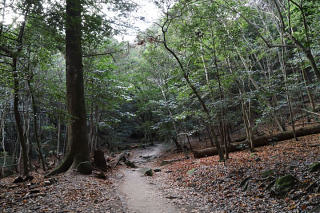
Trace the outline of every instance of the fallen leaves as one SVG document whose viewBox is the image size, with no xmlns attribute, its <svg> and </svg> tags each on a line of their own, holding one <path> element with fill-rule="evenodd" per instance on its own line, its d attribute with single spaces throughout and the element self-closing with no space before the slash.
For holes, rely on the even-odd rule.
<svg viewBox="0 0 320 213">
<path fill-rule="evenodd" d="M 289 140 L 271 146 L 259 147 L 254 154 L 246 151 L 231 153 L 230 158 L 226 163 L 219 162 L 218 156 L 214 156 L 200 159 L 190 159 L 173 163 L 173 164 L 164 166 L 164 171 L 172 171 L 167 174 L 170 183 L 166 183 L 183 193 L 183 190 L 191 189 L 196 191 L 209 202 L 212 210 L 232 212 L 242 211 L 249 212 L 266 212 L 270 211 L 279 212 L 293 212 L 303 210 L 311 210 L 320 200 L 320 196 L 315 192 L 307 192 L 305 188 L 317 180 L 319 175 L 319 171 L 312 173 L 308 169 L 313 162 L 320 160 L 320 146 L 309 146 L 309 144 L 316 144 L 319 139 L 319 135 L 310 135 L 299 138 L 299 141 Z M 293 174 L 301 182 L 295 188 L 287 193 L 285 200 L 280 197 L 274 197 L 267 188 L 271 188 L 275 179 L 286 174 Z M 252 177 L 245 184 L 247 189 L 243 190 L 244 186 L 239 187 L 241 182 L 247 177 Z M 192 203 L 192 197 L 186 195 L 185 203 Z M 174 159 L 180 157 L 179 155 L 172 155 L 166 160 Z M 273 171 L 268 174 L 262 175 L 263 172 L 268 170 Z M 287 198 L 288 202 L 284 202 Z"/>
<path fill-rule="evenodd" d="M 13 179 L 9 177 L 1 180 L 3 185 L 7 187 L 1 189 L 0 194 L 0 208 L 5 212 L 88 212 L 123 212 L 121 202 L 114 187 L 112 186 L 110 178 L 106 180 L 98 179 L 93 175 L 89 176 L 77 175 L 72 172 L 55 177 L 57 178 L 43 179 L 43 175 L 35 174 L 34 173 L 35 179 L 29 182 L 22 183 L 11 185 Z"/>
</svg>

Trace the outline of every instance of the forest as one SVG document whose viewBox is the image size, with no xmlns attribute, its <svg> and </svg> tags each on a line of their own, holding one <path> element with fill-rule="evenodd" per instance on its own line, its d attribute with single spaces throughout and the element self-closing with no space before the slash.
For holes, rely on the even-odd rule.
<svg viewBox="0 0 320 213">
<path fill-rule="evenodd" d="M 0 0 L 0 212 L 205 212 L 320 212 L 320 0 L 137 0 Z M 152 4 L 162 14 L 145 29 L 139 31 L 137 24 L 149 18 L 138 10 L 146 4 Z M 135 40 L 118 39 L 134 30 Z"/>
</svg>

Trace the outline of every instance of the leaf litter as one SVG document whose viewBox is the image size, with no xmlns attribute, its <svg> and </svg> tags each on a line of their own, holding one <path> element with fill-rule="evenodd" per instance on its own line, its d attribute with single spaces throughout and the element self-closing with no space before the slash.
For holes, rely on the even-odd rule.
<svg viewBox="0 0 320 213">
<path fill-rule="evenodd" d="M 112 213 L 123 212 L 122 204 L 119 198 L 110 178 L 105 180 L 98 179 L 92 175 L 88 176 L 73 174 L 76 172 L 69 172 L 65 174 L 56 176 L 45 180 L 42 175 L 36 173 L 32 174 L 35 178 L 31 182 L 27 182 L 16 184 L 12 184 L 14 178 L 13 177 L 2 179 L 0 183 L 1 184 L 0 199 L 1 212 L 108 212 Z M 37 189 L 36 193 L 32 193 L 30 186 L 33 190 Z"/>
<path fill-rule="evenodd" d="M 280 142 L 272 146 L 267 146 L 258 148 L 252 153 L 245 151 L 230 153 L 230 159 L 225 162 L 219 162 L 218 156 L 209 157 L 198 159 L 191 158 L 187 160 L 175 162 L 171 164 L 162 167 L 163 172 L 163 176 L 157 176 L 158 182 L 163 182 L 162 189 L 170 194 L 179 195 L 182 199 L 179 200 L 181 206 L 187 204 L 193 206 L 196 212 L 308 212 L 313 209 L 317 208 L 320 204 L 320 186 L 319 177 L 320 171 L 310 172 L 310 165 L 320 161 L 320 150 L 319 135 L 311 135 L 299 138 L 299 141 L 291 140 Z M 284 194 L 280 195 L 275 192 L 273 185 L 276 179 L 289 173 L 296 178 L 298 182 L 290 191 Z M 184 157 L 182 154 L 174 154 L 165 158 L 167 160 Z M 313 184 L 316 187 L 309 187 Z"/>
<path fill-rule="evenodd" d="M 320 150 L 319 135 L 312 135 L 299 138 L 299 141 L 289 140 L 278 143 L 273 146 L 268 146 L 257 148 L 255 153 L 245 151 L 230 153 L 230 159 L 220 163 L 217 156 L 198 159 L 192 157 L 186 158 L 185 154 L 177 153 L 168 154 L 156 159 L 153 168 L 162 169 L 151 177 L 145 177 L 147 182 L 164 198 L 176 206 L 180 212 L 308 212 L 320 206 L 320 185 L 319 178 L 320 170 L 310 172 L 310 165 L 320 161 Z M 43 174 L 33 173 L 34 179 L 23 183 L 13 184 L 14 177 L 5 178 L 0 180 L 0 202 L 1 212 L 124 212 L 128 212 L 120 198 L 117 184 L 122 181 L 118 177 L 119 170 L 112 170 L 106 180 L 98 179 L 94 175 L 84 176 L 71 172 L 48 179 L 43 179 Z M 289 173 L 296 178 L 298 183 L 291 189 L 283 195 L 275 194 L 274 183 L 276 179 Z M 162 160 L 182 159 L 163 166 L 160 166 Z"/>
</svg>

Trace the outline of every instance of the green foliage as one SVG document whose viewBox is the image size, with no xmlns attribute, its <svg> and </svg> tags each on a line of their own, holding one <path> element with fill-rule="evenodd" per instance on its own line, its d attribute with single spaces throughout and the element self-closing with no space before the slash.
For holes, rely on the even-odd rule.
<svg viewBox="0 0 320 213">
<path fill-rule="evenodd" d="M 104 137 L 113 142 L 119 142 L 133 135 L 140 135 L 144 141 L 176 139 L 181 133 L 191 135 L 197 132 L 205 133 L 205 127 L 210 123 L 216 127 L 225 122 L 233 131 L 244 127 L 244 113 L 246 108 L 252 129 L 258 129 L 273 123 L 276 117 L 281 114 L 283 123 L 288 117 L 289 104 L 287 97 L 292 101 L 293 110 L 297 117 L 302 114 L 300 108 L 310 108 L 310 94 L 316 101 L 320 87 L 316 80 L 307 55 L 288 35 L 294 36 L 304 48 L 309 48 L 319 68 L 320 42 L 319 25 L 320 7 L 319 1 L 303 1 L 299 7 L 291 1 L 283 2 L 278 12 L 273 1 L 222 1 L 179 1 L 171 5 L 167 16 L 162 17 L 159 23 L 137 36 L 147 42 L 143 45 L 119 43 L 111 36 L 122 29 L 116 27 L 118 19 L 110 20 L 102 13 L 103 6 L 95 1 L 84 1 L 83 14 L 83 59 L 86 105 L 91 134 L 104 133 Z M 56 5 L 43 4 L 47 1 L 34 1 L 25 28 L 22 50 L 18 57 L 18 73 L 20 89 L 21 106 L 30 104 L 30 90 L 34 95 L 38 109 L 49 121 L 42 125 L 42 131 L 56 134 L 56 122 L 59 118 L 64 125 L 69 119 L 66 110 L 64 26 L 65 15 L 63 2 L 58 1 Z M 12 98 L 12 58 L 3 48 L 15 50 L 21 23 L 17 22 L 10 25 L 1 25 L 0 40 L 0 71 L 0 94 L 2 111 Z M 134 3 L 113 0 L 108 2 L 124 16 L 135 7 Z M 164 41 L 159 26 L 165 29 L 167 45 L 178 57 L 184 70 L 182 70 L 177 61 L 163 46 Z M 23 12 L 26 5 L 12 4 L 17 11 Z M 209 117 L 204 111 L 202 103 L 208 108 Z M 280 13 L 283 17 L 283 24 L 279 21 Z M 302 71 L 306 72 L 307 77 L 302 75 Z M 26 86 L 27 80 L 31 86 Z M 156 3 L 161 7 L 161 2 Z"/>
</svg>

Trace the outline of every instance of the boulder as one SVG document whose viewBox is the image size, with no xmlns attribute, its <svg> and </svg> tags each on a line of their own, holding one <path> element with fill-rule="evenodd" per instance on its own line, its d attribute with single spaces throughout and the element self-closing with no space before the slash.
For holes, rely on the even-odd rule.
<svg viewBox="0 0 320 213">
<path fill-rule="evenodd" d="M 145 171 L 144 175 L 147 176 L 153 176 L 153 170 L 151 169 L 149 169 Z"/>
<path fill-rule="evenodd" d="M 131 168 L 137 168 L 137 167 L 132 161 L 126 160 L 128 161 L 125 161 L 126 166 L 130 167 Z"/>
<path fill-rule="evenodd" d="M 79 163 L 76 170 L 78 170 L 76 171 L 82 174 L 88 175 L 92 173 L 92 166 L 90 162 L 89 161 L 86 161 Z"/>
<path fill-rule="evenodd" d="M 99 173 L 95 174 L 95 178 L 96 177 L 100 179 L 106 180 L 107 178 L 105 174 L 103 173 L 105 172 L 100 171 Z"/>
<path fill-rule="evenodd" d="M 288 192 L 295 186 L 298 181 L 294 176 L 290 175 L 286 175 L 277 179 L 275 183 L 275 192 L 279 194 L 283 194 Z"/>
</svg>

